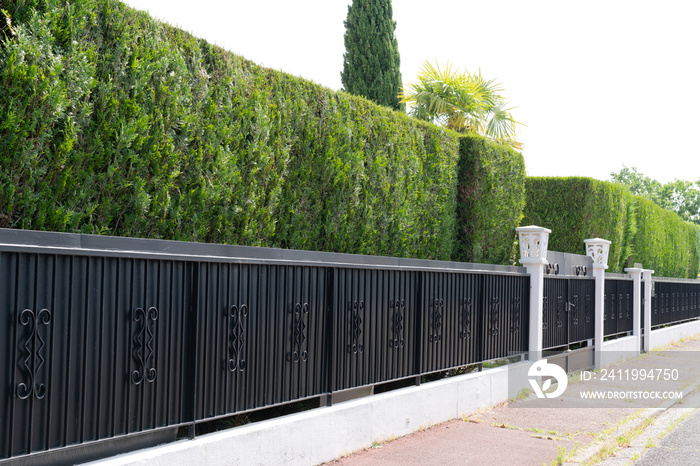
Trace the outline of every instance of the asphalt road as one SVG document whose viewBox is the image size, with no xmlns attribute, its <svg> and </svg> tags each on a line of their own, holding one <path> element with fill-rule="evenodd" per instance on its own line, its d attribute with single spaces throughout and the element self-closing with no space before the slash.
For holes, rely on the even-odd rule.
<svg viewBox="0 0 700 466">
<path fill-rule="evenodd" d="M 700 464 L 700 409 L 695 409 L 688 418 L 680 422 L 676 428 L 658 442 L 656 442 L 656 446 L 647 450 L 635 464 L 637 466 L 652 466 L 673 464 L 680 465 L 695 465 Z"/>
</svg>

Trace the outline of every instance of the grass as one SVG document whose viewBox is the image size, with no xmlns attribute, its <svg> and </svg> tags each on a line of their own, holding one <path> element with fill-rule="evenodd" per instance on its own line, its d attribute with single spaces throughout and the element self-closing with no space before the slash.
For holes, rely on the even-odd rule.
<svg viewBox="0 0 700 466">
<path fill-rule="evenodd" d="M 574 447 L 571 451 L 567 451 L 565 447 L 561 446 L 557 446 L 557 455 L 556 459 L 552 460 L 551 466 L 559 466 L 564 464 L 572 457 L 577 453 L 579 447 L 579 443 L 577 440 Z"/>
<path fill-rule="evenodd" d="M 563 465 L 567 457 L 567 452 L 566 448 L 562 446 L 558 446 L 558 452 L 556 460 L 556 465 Z"/>
<path fill-rule="evenodd" d="M 520 390 L 516 396 L 510 399 L 509 398 L 509 402 L 513 402 L 521 400 L 528 398 L 533 391 L 530 389 L 525 387 Z"/>
<path fill-rule="evenodd" d="M 586 465 L 598 464 L 611 456 L 614 456 L 616 452 L 623 448 L 629 447 L 632 440 L 639 436 L 645 429 L 656 420 L 651 417 L 646 419 L 634 428 L 629 430 L 618 436 L 612 441 L 605 444 L 594 456 L 584 463 Z M 601 432 L 600 437 L 604 439 L 620 427 L 635 419 L 639 418 L 640 410 L 609 429 Z"/>
</svg>

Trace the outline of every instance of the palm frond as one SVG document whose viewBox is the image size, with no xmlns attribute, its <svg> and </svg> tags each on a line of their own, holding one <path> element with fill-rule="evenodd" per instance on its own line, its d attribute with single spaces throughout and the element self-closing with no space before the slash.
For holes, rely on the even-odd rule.
<svg viewBox="0 0 700 466">
<path fill-rule="evenodd" d="M 510 108 L 506 108 L 506 100 L 501 96 L 502 87 L 492 79 L 488 80 L 483 77 L 480 70 L 475 75 L 465 71 L 457 72 L 449 61 L 443 70 L 438 63 L 433 64 L 426 60 L 418 74 L 416 83 L 406 85 L 399 94 L 400 102 L 410 104 L 410 116 L 441 124 L 458 131 L 472 131 L 513 147 L 520 149 L 521 145 L 515 139 L 516 128 L 520 123 L 513 119 Z"/>
</svg>

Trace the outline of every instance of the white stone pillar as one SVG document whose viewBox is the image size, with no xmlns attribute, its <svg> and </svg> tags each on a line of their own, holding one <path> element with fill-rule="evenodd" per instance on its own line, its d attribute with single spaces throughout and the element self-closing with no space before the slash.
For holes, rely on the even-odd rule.
<svg viewBox="0 0 700 466">
<path fill-rule="evenodd" d="M 633 281 L 633 332 L 632 334 L 636 340 L 635 349 L 637 354 L 641 349 L 641 322 L 642 318 L 641 311 L 641 302 L 642 298 L 641 291 L 641 285 L 643 270 L 639 264 L 635 264 L 635 267 L 631 268 L 625 268 L 625 272 L 629 273 Z"/>
<path fill-rule="evenodd" d="M 650 345 L 651 339 L 652 315 L 652 277 L 654 270 L 645 269 L 643 273 L 643 280 L 645 288 L 644 297 L 644 318 L 643 322 L 644 328 L 644 340 L 643 351 L 648 352 L 652 350 Z"/>
<path fill-rule="evenodd" d="M 608 260 L 610 241 L 598 238 L 584 240 L 586 247 L 586 254 L 593 259 L 593 275 L 595 279 L 595 321 L 594 344 L 594 360 L 595 368 L 600 368 L 602 361 L 602 354 L 604 338 L 604 301 L 605 271 L 608 267 Z"/>
<path fill-rule="evenodd" d="M 551 230 L 537 226 L 516 227 L 519 239 L 521 257 L 519 262 L 525 266 L 531 277 L 529 312 L 530 312 L 529 325 L 529 335 L 528 360 L 535 361 L 541 359 L 543 344 L 543 323 L 544 269 L 548 263 L 547 259 L 548 241 Z"/>
</svg>

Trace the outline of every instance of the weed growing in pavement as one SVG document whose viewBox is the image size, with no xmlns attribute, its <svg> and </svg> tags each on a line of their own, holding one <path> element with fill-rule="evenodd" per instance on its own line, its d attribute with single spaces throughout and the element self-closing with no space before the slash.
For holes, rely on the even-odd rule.
<svg viewBox="0 0 700 466">
<path fill-rule="evenodd" d="M 522 388 L 518 394 L 514 397 L 510 399 L 509 398 L 509 403 L 525 399 L 529 397 L 533 392 L 531 389 L 526 388 Z"/>
</svg>

